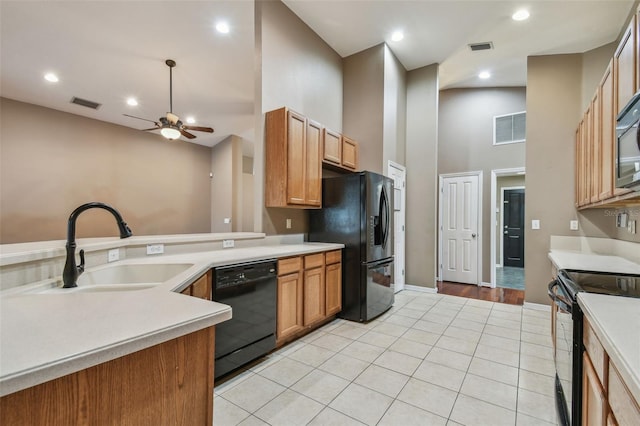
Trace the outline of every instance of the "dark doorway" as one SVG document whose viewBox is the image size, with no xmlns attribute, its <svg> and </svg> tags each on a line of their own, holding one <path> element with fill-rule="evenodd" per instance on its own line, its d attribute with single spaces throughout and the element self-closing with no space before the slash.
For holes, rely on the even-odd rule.
<svg viewBox="0 0 640 426">
<path fill-rule="evenodd" d="M 503 210 L 504 214 L 503 223 L 504 227 L 503 232 L 503 265 L 506 267 L 524 267 L 524 219 L 525 193 L 524 189 L 510 189 L 504 191 L 504 197 Z"/>
</svg>

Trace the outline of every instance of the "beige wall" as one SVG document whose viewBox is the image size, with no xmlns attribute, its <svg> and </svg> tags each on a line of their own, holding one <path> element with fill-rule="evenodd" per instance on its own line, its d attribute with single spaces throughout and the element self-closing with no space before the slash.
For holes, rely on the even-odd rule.
<svg viewBox="0 0 640 426">
<path fill-rule="evenodd" d="M 242 138 L 232 135 L 211 148 L 211 169 L 213 175 L 211 181 L 211 232 L 252 231 L 254 227 L 243 229 L 243 213 L 246 208 L 250 217 L 252 206 L 245 202 L 242 156 Z M 226 218 L 230 219 L 230 223 L 223 223 Z"/>
<path fill-rule="evenodd" d="M 525 175 L 516 175 L 514 176 L 498 176 L 496 180 L 496 203 L 494 212 L 496 239 L 496 265 L 502 265 L 501 248 L 503 240 L 503 230 L 500 225 L 502 213 L 502 188 L 525 187 Z M 525 194 L 525 205 L 526 203 L 526 192 Z"/>
<path fill-rule="evenodd" d="M 406 165 L 407 169 L 406 196 L 406 284 L 435 288 L 436 267 L 435 262 L 436 244 L 437 178 L 438 122 L 438 65 L 435 64 L 407 72 Z"/>
<path fill-rule="evenodd" d="M 521 167 L 525 166 L 525 146 L 528 142 L 493 146 L 493 116 L 525 111 L 527 89 L 521 87 L 511 88 L 453 89 L 441 91 L 439 109 L 438 154 L 438 174 L 444 174 L 474 171 L 483 171 L 482 193 L 483 219 L 481 232 L 482 244 L 482 282 L 490 282 L 491 266 L 491 240 L 490 236 L 492 219 L 491 192 L 491 170 Z"/>
<path fill-rule="evenodd" d="M 380 44 L 343 59 L 344 85 L 343 133 L 359 142 L 359 169 L 383 174 L 384 101 L 385 63 L 385 44 Z"/>
<path fill-rule="evenodd" d="M 0 98 L 0 243 L 66 239 L 67 218 L 74 208 L 86 202 L 97 201 L 108 203 L 119 210 L 136 235 L 210 232 L 210 173 L 211 159 L 210 148 L 182 141 L 167 141 L 161 136 L 29 104 Z M 101 209 L 82 213 L 78 222 L 77 237 L 118 235 L 113 218 Z"/>
<path fill-rule="evenodd" d="M 286 106 L 337 131 L 342 131 L 342 107 L 343 103 L 342 70 L 342 61 L 339 55 L 282 3 L 278 1 L 258 1 L 256 5 L 256 60 L 261 71 L 260 81 L 257 85 L 262 91 L 256 98 L 260 105 L 260 116 L 257 120 L 256 141 L 263 141 L 264 118 L 261 114 L 274 109 Z M 261 208 L 262 231 L 268 234 L 301 233 L 307 230 L 307 213 L 303 210 L 295 209 Z M 260 174 L 256 182 L 256 202 L 260 206 L 264 206 L 263 196 L 264 192 L 264 150 L 262 145 L 255 149 L 256 174 Z M 286 218 L 292 219 L 292 229 L 285 229 Z"/>
<path fill-rule="evenodd" d="M 388 169 L 388 161 L 392 161 L 404 165 L 405 161 L 406 137 L 406 76 L 407 72 L 404 67 L 398 60 L 385 43 L 384 48 L 384 83 L 383 142 L 382 169 L 385 175 Z"/>
</svg>

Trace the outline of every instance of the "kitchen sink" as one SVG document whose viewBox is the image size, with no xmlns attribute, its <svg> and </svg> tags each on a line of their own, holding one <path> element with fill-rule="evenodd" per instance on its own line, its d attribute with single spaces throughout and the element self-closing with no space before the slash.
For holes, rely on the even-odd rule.
<svg viewBox="0 0 640 426">
<path fill-rule="evenodd" d="M 80 275 L 77 281 L 78 287 L 89 286 L 112 285 L 124 285 L 131 286 L 134 284 L 145 284 L 150 285 L 162 283 L 185 271 L 193 265 L 186 263 L 170 263 L 166 264 L 162 263 L 156 264 L 125 264 L 102 267 L 98 269 L 87 271 Z"/>
</svg>

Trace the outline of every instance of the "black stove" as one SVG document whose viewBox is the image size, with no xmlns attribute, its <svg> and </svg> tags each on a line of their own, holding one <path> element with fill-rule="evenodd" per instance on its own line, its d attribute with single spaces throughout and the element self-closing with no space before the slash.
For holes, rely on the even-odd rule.
<svg viewBox="0 0 640 426">
<path fill-rule="evenodd" d="M 640 275 L 600 272 L 577 270 L 561 270 L 558 277 L 568 292 L 571 298 L 575 301 L 578 292 L 596 293 L 610 295 L 640 298 Z"/>
</svg>

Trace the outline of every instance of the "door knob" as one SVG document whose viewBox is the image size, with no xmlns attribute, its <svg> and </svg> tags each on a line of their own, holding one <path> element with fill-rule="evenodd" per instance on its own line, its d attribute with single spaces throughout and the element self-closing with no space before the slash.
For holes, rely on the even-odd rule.
<svg viewBox="0 0 640 426">
<path fill-rule="evenodd" d="M 504 231 L 504 234 L 508 234 L 508 231 Z"/>
<path fill-rule="evenodd" d="M 476 234 L 474 233 L 472 233 L 472 238 L 476 238 Z"/>
</svg>

